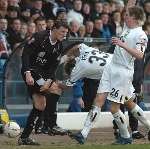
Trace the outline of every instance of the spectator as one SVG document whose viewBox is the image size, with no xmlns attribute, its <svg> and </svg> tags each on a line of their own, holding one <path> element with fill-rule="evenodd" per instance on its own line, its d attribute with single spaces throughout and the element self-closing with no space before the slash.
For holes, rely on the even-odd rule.
<svg viewBox="0 0 150 149">
<path fill-rule="evenodd" d="M 82 12 L 82 1 L 80 0 L 74 0 L 73 3 L 73 9 L 69 11 L 67 15 L 67 20 L 69 24 L 70 22 L 74 21 L 75 18 L 76 20 L 79 24 L 80 25 L 84 24 L 83 23 L 83 18 L 81 10 Z"/>
<path fill-rule="evenodd" d="M 32 4 L 31 13 L 31 20 L 34 21 L 39 17 L 43 17 L 44 15 L 42 11 L 42 7 L 43 3 L 42 0 L 32 0 Z"/>
<path fill-rule="evenodd" d="M 116 11 L 119 11 L 121 13 L 123 11 L 124 7 L 124 2 L 121 0 L 116 0 L 114 1 L 116 4 Z"/>
<path fill-rule="evenodd" d="M 19 7 L 19 1 L 21 0 L 8 0 L 8 5 L 10 6 Z"/>
<path fill-rule="evenodd" d="M 94 9 L 92 13 L 92 17 L 91 15 L 92 21 L 93 21 L 101 16 L 101 14 L 103 10 L 103 3 L 99 1 L 96 1 L 94 5 Z"/>
<path fill-rule="evenodd" d="M 19 18 L 20 14 L 20 10 L 19 7 L 13 6 L 8 6 L 7 11 L 7 16 L 6 17 L 8 21 L 8 24 L 11 24 L 13 19 L 18 18 Z"/>
<path fill-rule="evenodd" d="M 93 31 L 91 35 L 91 37 L 100 38 L 104 38 L 103 34 L 102 30 L 103 32 L 103 23 L 101 19 L 99 18 L 98 18 L 94 20 L 94 26 Z"/>
<path fill-rule="evenodd" d="M 101 19 L 103 23 L 102 33 L 104 38 L 109 39 L 113 36 L 117 35 L 116 34 L 115 28 L 112 28 L 111 24 L 109 22 L 109 17 L 108 13 L 102 13 L 101 15 Z"/>
<path fill-rule="evenodd" d="M 8 2 L 8 1 L 9 0 L 0 0 L 0 17 L 1 15 L 4 19 L 7 14 Z"/>
<path fill-rule="evenodd" d="M 104 2 L 103 5 L 103 12 L 101 13 L 105 13 L 109 15 L 111 14 L 111 10 L 110 3 L 108 2 Z"/>
<path fill-rule="evenodd" d="M 69 0 L 55 0 L 55 2 L 57 6 L 56 5 L 57 9 L 58 9 L 62 7 L 66 9 L 67 12 L 73 8 L 73 5 L 71 1 Z"/>
<path fill-rule="evenodd" d="M 31 9 L 28 7 L 23 7 L 21 10 L 21 15 L 20 13 L 21 21 L 28 23 L 29 20 L 30 22 L 31 18 Z"/>
<path fill-rule="evenodd" d="M 50 30 L 53 28 L 54 24 L 54 20 L 52 19 L 47 19 L 47 29 Z"/>
<path fill-rule="evenodd" d="M 83 14 L 84 21 L 83 21 L 85 25 L 85 22 L 91 20 L 91 8 L 90 4 L 85 2 L 84 4 L 83 2 L 82 12 L 82 16 Z"/>
<path fill-rule="evenodd" d="M 36 22 L 36 31 L 39 32 L 45 30 L 46 30 L 47 26 L 45 18 L 41 17 L 40 17 L 38 18 L 37 18 L 35 22 Z"/>
<path fill-rule="evenodd" d="M 79 32 L 79 37 L 85 37 L 86 29 L 85 31 L 85 26 L 83 25 L 82 24 L 79 28 L 78 34 Z"/>
<path fill-rule="evenodd" d="M 85 37 L 91 37 L 92 31 L 93 33 L 94 23 L 91 21 L 86 21 L 85 24 L 85 31 L 86 29 Z"/>
<path fill-rule="evenodd" d="M 14 49 L 15 45 L 23 41 L 23 38 L 22 40 L 20 32 L 21 26 L 21 22 L 19 18 L 16 18 L 12 20 L 12 24 L 8 29 L 7 31 L 9 35 L 8 37 L 8 41 L 10 45 L 12 50 Z"/>
<path fill-rule="evenodd" d="M 1 17 L 0 18 L 0 59 L 4 59 L 8 58 L 8 57 L 11 52 L 10 47 L 7 41 L 7 39 L 8 33 L 6 32 L 8 23 L 6 19 Z"/>
<path fill-rule="evenodd" d="M 33 22 L 28 22 L 27 33 L 27 37 L 30 37 L 28 38 L 32 37 L 32 36 L 36 31 L 36 24 Z"/>
<path fill-rule="evenodd" d="M 63 7 L 61 7 L 57 9 L 56 18 L 56 20 L 67 20 L 67 12 L 65 8 Z"/>
<path fill-rule="evenodd" d="M 144 9 L 146 16 L 147 20 L 150 15 L 150 1 L 148 0 L 146 0 L 144 3 Z M 150 20 L 150 19 L 149 18 L 149 20 Z"/>
<path fill-rule="evenodd" d="M 112 18 L 111 25 L 113 28 L 114 30 L 115 28 L 116 36 L 118 36 L 118 38 L 121 34 L 123 30 L 123 27 L 121 21 L 121 13 L 118 11 L 114 11 L 112 14 Z M 114 28 L 113 26 L 114 24 Z"/>
<path fill-rule="evenodd" d="M 80 25 L 78 21 L 74 20 L 73 19 L 70 23 L 70 27 L 69 25 L 70 29 L 69 36 L 72 37 L 78 37 L 79 35 L 78 30 L 79 32 Z"/>
<path fill-rule="evenodd" d="M 25 40 L 27 36 L 27 29 L 28 27 L 26 23 L 22 23 L 21 26 L 20 33 L 22 41 L 23 40 Z"/>
</svg>

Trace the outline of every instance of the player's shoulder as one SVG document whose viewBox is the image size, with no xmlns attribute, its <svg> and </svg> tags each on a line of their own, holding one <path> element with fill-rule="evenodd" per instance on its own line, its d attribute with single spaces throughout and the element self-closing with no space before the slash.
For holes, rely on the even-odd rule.
<svg viewBox="0 0 150 149">
<path fill-rule="evenodd" d="M 145 32 L 142 28 L 143 27 L 139 27 L 133 30 L 134 34 L 131 34 L 135 36 L 135 38 L 145 38 L 143 39 L 148 40 L 148 38 Z"/>
</svg>

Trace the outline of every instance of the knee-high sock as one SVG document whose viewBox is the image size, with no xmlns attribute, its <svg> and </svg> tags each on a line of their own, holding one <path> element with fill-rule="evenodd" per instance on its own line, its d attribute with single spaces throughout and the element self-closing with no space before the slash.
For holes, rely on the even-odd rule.
<svg viewBox="0 0 150 149">
<path fill-rule="evenodd" d="M 28 117 L 26 125 L 21 135 L 21 138 L 28 138 L 32 131 L 35 126 L 36 122 L 40 116 L 42 112 L 43 111 L 40 111 L 34 107 L 33 108 Z"/>
<path fill-rule="evenodd" d="M 89 112 L 85 121 L 84 126 L 81 132 L 81 133 L 85 139 L 86 138 L 87 138 L 88 135 L 92 127 L 94 122 L 95 122 L 99 115 L 101 111 L 101 109 L 97 106 L 92 106 L 92 108 Z"/>
<path fill-rule="evenodd" d="M 137 105 L 131 110 L 131 112 L 135 118 L 139 120 L 141 123 L 145 125 L 145 127 L 149 129 L 150 131 L 150 121 L 146 118 L 142 109 Z"/>
<path fill-rule="evenodd" d="M 125 116 L 119 109 L 119 111 L 113 114 L 114 119 L 116 123 L 118 126 L 120 133 L 121 137 L 125 138 L 129 138 L 130 136 L 127 126 Z"/>
<path fill-rule="evenodd" d="M 44 113 L 44 123 L 45 123 L 44 125 L 49 128 L 51 128 L 56 125 L 57 117 L 57 103 L 60 96 L 55 94 L 49 94 L 48 96 L 47 94 L 46 101 L 46 107 Z"/>
<path fill-rule="evenodd" d="M 138 130 L 138 121 L 133 115 L 130 111 L 128 111 L 129 121 L 129 125 L 131 129 L 132 132 L 137 132 Z"/>
</svg>

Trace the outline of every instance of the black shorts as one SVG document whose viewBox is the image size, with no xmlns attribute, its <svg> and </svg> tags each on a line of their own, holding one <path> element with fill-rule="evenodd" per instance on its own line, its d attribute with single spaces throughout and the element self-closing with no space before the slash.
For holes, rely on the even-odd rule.
<svg viewBox="0 0 150 149">
<path fill-rule="evenodd" d="M 46 93 L 42 92 L 40 92 L 41 85 L 40 87 L 36 82 L 39 78 L 38 76 L 37 78 L 37 75 L 31 71 L 31 74 L 34 80 L 34 85 L 28 85 L 26 82 L 25 75 L 26 74 L 22 73 L 22 77 L 27 87 L 27 89 L 31 98 L 32 98 L 32 95 L 36 93 L 39 94 L 44 95 L 45 97 Z"/>
</svg>

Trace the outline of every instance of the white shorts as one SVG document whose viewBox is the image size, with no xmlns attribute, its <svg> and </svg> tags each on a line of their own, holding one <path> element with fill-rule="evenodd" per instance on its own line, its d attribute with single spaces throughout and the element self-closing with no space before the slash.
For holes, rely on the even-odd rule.
<svg viewBox="0 0 150 149">
<path fill-rule="evenodd" d="M 110 64 L 106 66 L 102 75 L 102 78 L 99 85 L 97 93 L 103 93 L 108 92 L 108 96 L 107 99 L 111 101 L 124 104 L 124 102 L 130 99 L 134 94 L 133 95 L 134 89 L 132 84 L 133 76 L 133 71 L 135 70 L 130 70 L 122 66 L 115 64 Z"/>
</svg>

